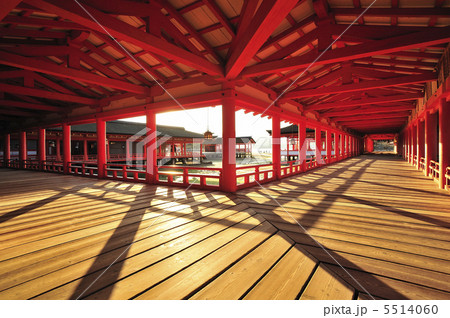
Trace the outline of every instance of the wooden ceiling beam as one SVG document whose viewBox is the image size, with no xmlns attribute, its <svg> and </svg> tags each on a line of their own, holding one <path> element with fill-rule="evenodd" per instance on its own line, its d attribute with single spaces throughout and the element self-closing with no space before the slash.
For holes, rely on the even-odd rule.
<svg viewBox="0 0 450 318">
<path fill-rule="evenodd" d="M 63 110 L 63 108 L 59 107 L 42 104 L 32 103 L 21 102 L 17 101 L 5 100 L 0 100 L 0 106 L 8 107 L 21 108 L 27 109 L 44 111 L 55 112 L 59 112 Z"/>
<path fill-rule="evenodd" d="M 22 0 L 2 0 L 2 3 L 0 7 L 0 21 L 10 13 L 21 1 Z"/>
<path fill-rule="evenodd" d="M 436 80 L 436 74 L 429 74 L 427 75 L 417 75 L 397 77 L 383 80 L 379 80 L 367 81 L 354 84 L 350 84 L 338 86 L 319 88 L 312 90 L 306 90 L 300 89 L 294 90 L 289 92 L 284 95 L 283 99 L 290 99 L 306 97 L 340 93 L 349 92 L 365 91 L 367 90 L 395 86 L 418 83 L 430 82 L 431 81 Z"/>
<path fill-rule="evenodd" d="M 108 34 L 152 52 L 165 56 L 201 71 L 211 75 L 223 75 L 223 71 L 220 66 L 212 63 L 202 57 L 200 57 L 155 36 L 140 30 L 107 14 L 87 5 L 83 5 L 84 9 L 88 11 L 97 21 L 101 21 L 102 25 L 97 24 L 76 2 L 70 1 L 48 0 L 26 0 L 27 3 L 75 22 L 101 33 Z"/>
<path fill-rule="evenodd" d="M 235 38 L 233 42 L 236 42 L 236 46 L 232 44 L 233 50 L 227 63 L 225 69 L 226 78 L 231 79 L 236 78 L 255 55 L 273 32 L 292 9 L 297 4 L 298 0 L 263 0 L 260 6 L 257 10 L 249 25 L 247 30 Z"/>
<path fill-rule="evenodd" d="M 431 31 L 430 30 L 403 35 L 390 38 L 337 49 L 325 52 L 321 58 L 317 61 L 317 52 L 311 52 L 297 57 L 276 61 L 260 63 L 246 68 L 242 71 L 242 75 L 251 77 L 276 72 L 280 72 L 288 70 L 309 67 L 314 61 L 314 65 L 321 65 L 359 59 L 368 58 L 374 55 L 380 55 L 422 47 L 446 43 L 450 42 L 450 27 L 437 28 Z"/>
<path fill-rule="evenodd" d="M 336 118 L 341 117 L 345 117 L 354 115 L 373 114 L 388 112 L 405 111 L 411 110 L 416 107 L 412 104 L 403 106 L 399 106 L 367 107 L 360 108 L 344 111 L 334 111 L 322 113 L 320 114 L 324 117 L 330 118 L 331 117 Z"/>
<path fill-rule="evenodd" d="M 415 94 L 406 94 L 392 95 L 380 97 L 375 97 L 367 98 L 356 100 L 346 101 L 342 102 L 326 103 L 315 105 L 306 106 L 305 110 L 312 111 L 324 110 L 331 109 L 339 109 L 346 108 L 354 106 L 368 105 L 373 104 L 382 104 L 400 101 L 415 100 L 423 97 L 423 94 L 419 93 Z"/>
<path fill-rule="evenodd" d="M 15 94 L 31 96 L 42 98 L 59 100 L 69 102 L 82 104 L 87 105 L 93 105 L 93 106 L 98 104 L 98 100 L 94 99 L 77 96 L 60 93 L 47 91 L 46 90 L 31 88 L 0 83 L 0 91 L 6 92 L 11 94 Z"/>
<path fill-rule="evenodd" d="M 101 76 L 84 71 L 64 67 L 51 62 L 47 62 L 4 52 L 0 52 L 0 64 L 2 64 L 52 75 L 60 77 L 67 78 L 83 82 L 101 85 L 121 90 L 133 92 L 139 94 L 150 94 L 149 88 L 129 83 L 122 80 L 113 79 Z"/>
<path fill-rule="evenodd" d="M 426 17 L 428 18 L 432 16 L 437 17 L 448 17 L 450 14 L 450 8 L 371 8 L 364 13 L 364 16 L 371 17 Z M 360 15 L 364 12 L 365 8 L 335 8 L 330 10 L 333 15 L 338 16 L 354 16 L 356 17 Z"/>
</svg>

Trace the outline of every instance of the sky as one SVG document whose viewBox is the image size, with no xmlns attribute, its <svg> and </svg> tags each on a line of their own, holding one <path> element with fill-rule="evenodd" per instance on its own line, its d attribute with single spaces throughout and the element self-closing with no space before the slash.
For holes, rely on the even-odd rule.
<svg viewBox="0 0 450 318">
<path fill-rule="evenodd" d="M 203 134 L 207 129 L 208 121 L 209 123 L 209 129 L 213 134 L 215 136 L 222 137 L 222 106 L 216 106 L 189 110 L 172 112 L 157 114 L 156 119 L 158 125 L 178 126 L 183 127 L 187 130 Z M 262 118 L 260 115 L 254 116 L 253 113 L 249 113 L 245 114 L 243 110 L 236 111 L 236 137 L 243 137 L 250 136 L 256 139 L 269 136 L 266 130 L 271 130 L 272 128 L 271 120 L 266 117 Z M 137 117 L 125 119 L 123 120 L 145 123 L 145 116 Z M 281 127 L 289 126 L 289 124 L 282 122 Z"/>
</svg>

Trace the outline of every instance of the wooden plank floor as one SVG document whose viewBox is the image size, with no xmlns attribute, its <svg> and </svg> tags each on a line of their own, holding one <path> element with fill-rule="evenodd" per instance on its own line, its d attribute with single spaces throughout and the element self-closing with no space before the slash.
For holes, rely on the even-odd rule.
<svg viewBox="0 0 450 318">
<path fill-rule="evenodd" d="M 269 184 L 239 192 L 238 197 L 305 250 L 327 270 L 354 288 L 361 299 L 366 299 L 367 292 L 376 298 L 389 299 L 450 299 L 450 196 L 448 192 L 438 189 L 436 184 L 403 161 L 393 156 L 373 155 L 354 158 L 301 175 Z M 324 272 L 316 271 L 301 298 L 310 299 L 308 289 L 312 290 L 315 278 L 325 284 Z M 340 299 L 344 292 L 330 296 Z"/>
<path fill-rule="evenodd" d="M 37 172 L 0 169 L 0 299 L 338 299 L 371 299 L 370 293 L 376 299 L 450 299 L 450 196 L 405 163 L 392 157 L 363 156 L 280 181 L 244 190 L 232 195 L 215 192 L 117 182 Z"/>
</svg>

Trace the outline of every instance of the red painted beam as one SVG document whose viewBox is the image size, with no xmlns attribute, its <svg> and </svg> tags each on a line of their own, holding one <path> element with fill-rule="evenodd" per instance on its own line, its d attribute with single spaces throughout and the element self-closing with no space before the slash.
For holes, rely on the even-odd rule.
<svg viewBox="0 0 450 318">
<path fill-rule="evenodd" d="M 347 108 L 353 106 L 357 106 L 375 104 L 381 104 L 394 102 L 401 101 L 413 100 L 424 97 L 422 93 L 418 93 L 416 94 L 406 94 L 385 96 L 381 97 L 367 98 L 356 100 L 347 101 L 341 102 L 325 103 L 314 105 L 312 105 L 305 107 L 305 110 L 310 111 L 314 111 L 332 109 L 338 109 Z"/>
<path fill-rule="evenodd" d="M 94 99 L 77 96 L 70 95 L 59 93 L 38 89 L 11 85 L 0 83 L 0 91 L 7 92 L 7 93 L 23 95 L 38 97 L 42 98 L 59 100 L 64 101 L 88 105 L 97 105 L 98 101 Z"/>
<path fill-rule="evenodd" d="M 315 66 L 352 60 L 379 55 L 387 54 L 395 52 L 447 43 L 450 41 L 450 27 L 444 27 L 431 30 L 403 35 L 382 40 L 377 41 L 373 41 L 366 43 L 328 51 L 314 64 Z M 283 60 L 261 63 L 245 68 L 242 72 L 242 76 L 256 76 L 276 72 L 280 72 L 296 68 L 307 68 L 319 55 L 315 52 L 311 52 L 304 55 Z"/>
<path fill-rule="evenodd" d="M 350 116 L 342 118 L 338 118 L 334 120 L 340 123 L 345 122 L 360 121 L 369 120 L 382 119 L 399 118 L 403 118 L 407 119 L 410 114 L 410 112 L 402 112 L 398 113 L 394 112 L 393 113 L 389 113 L 366 115 L 354 116 Z"/>
<path fill-rule="evenodd" d="M 0 21 L 10 13 L 22 0 L 2 0 L 2 2 L 0 6 Z"/>
<path fill-rule="evenodd" d="M 52 28 L 72 30 L 88 30 L 87 27 L 76 23 L 56 20 L 48 19 L 36 18 L 17 16 L 6 16 L 2 21 L 3 23 L 24 25 L 31 26 L 38 26 L 42 28 Z"/>
<path fill-rule="evenodd" d="M 23 29 L 7 28 L 1 27 L 0 30 L 0 37 L 6 37 L 4 36 L 13 37 L 39 38 L 62 39 L 66 39 L 68 35 L 64 32 L 56 31 L 51 31 L 29 30 Z"/>
<path fill-rule="evenodd" d="M 372 8 L 365 12 L 363 16 L 382 17 L 426 17 L 428 18 L 432 16 L 437 17 L 446 17 L 450 16 L 450 8 Z M 358 16 L 364 12 L 365 8 L 336 8 L 332 9 L 332 13 L 337 16 Z"/>
<path fill-rule="evenodd" d="M 107 14 L 102 12 L 87 5 L 83 5 L 84 9 L 88 11 L 97 21 L 101 21 L 102 26 L 98 25 L 76 2 L 72 1 L 48 0 L 27 0 L 27 3 L 75 22 L 90 28 L 98 32 L 106 34 L 108 33 L 115 37 L 141 47 L 142 49 L 150 51 L 177 61 L 211 75 L 223 75 L 222 68 L 218 65 L 212 63 L 205 59 L 169 43 L 151 34 L 140 30 Z"/>
<path fill-rule="evenodd" d="M 149 88 L 129 83 L 121 80 L 113 79 L 93 74 L 89 72 L 68 68 L 52 63 L 25 57 L 5 52 L 0 52 L 0 64 L 2 64 L 25 69 L 29 70 L 71 79 L 83 82 L 106 86 L 120 90 L 128 91 L 139 94 L 149 94 Z"/>
<path fill-rule="evenodd" d="M 429 74 L 427 75 L 416 75 L 392 78 L 393 79 L 379 80 L 367 81 L 359 83 L 337 86 L 328 87 L 311 90 L 303 90 L 298 89 L 287 93 L 284 95 L 283 99 L 290 99 L 306 97 L 349 92 L 363 91 L 380 88 L 402 85 L 420 83 L 433 81 L 437 79 L 435 74 Z"/>
<path fill-rule="evenodd" d="M 6 100 L 0 100 L 0 106 L 22 108 L 33 110 L 37 110 L 55 112 L 59 112 L 63 110 L 63 108 L 59 107 L 42 104 L 32 103 L 28 103 L 16 101 Z"/>
<path fill-rule="evenodd" d="M 235 38 L 236 46 L 232 45 L 234 48 L 226 65 L 225 73 L 227 78 L 230 79 L 237 77 L 248 63 L 255 55 L 261 47 L 290 11 L 294 8 L 298 1 L 296 0 L 264 0 L 261 4 L 254 16 L 245 33 L 239 34 L 239 36 Z"/>
<path fill-rule="evenodd" d="M 26 117 L 35 117 L 36 115 L 36 113 L 22 111 L 16 110 L 12 110 L 8 109 L 0 108 L 0 114 L 9 116 Z"/>
<path fill-rule="evenodd" d="M 334 117 L 332 118 L 344 117 L 361 114 L 374 114 L 386 112 L 391 112 L 406 111 L 411 110 L 415 108 L 415 106 L 411 104 L 412 105 L 399 106 L 387 107 L 389 106 L 383 107 L 367 107 L 355 109 L 354 110 L 342 111 L 326 112 L 322 114 L 320 114 L 324 117 Z"/>
</svg>

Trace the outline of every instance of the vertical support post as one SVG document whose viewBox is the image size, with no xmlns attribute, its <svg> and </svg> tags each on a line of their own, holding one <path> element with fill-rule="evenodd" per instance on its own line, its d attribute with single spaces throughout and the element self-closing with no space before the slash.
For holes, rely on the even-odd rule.
<svg viewBox="0 0 450 318">
<path fill-rule="evenodd" d="M 60 138 L 56 138 L 55 142 L 56 144 L 55 143 L 56 149 L 56 161 L 61 161 L 61 142 Z"/>
<path fill-rule="evenodd" d="M 43 170 L 45 161 L 46 161 L 46 130 L 42 128 L 40 128 L 38 132 L 38 158 L 40 169 Z"/>
<path fill-rule="evenodd" d="M 109 140 L 106 139 L 106 156 L 108 162 L 110 159 L 110 147 Z"/>
<path fill-rule="evenodd" d="M 281 135 L 280 120 L 280 116 L 278 115 L 273 115 L 272 118 L 272 160 L 275 178 L 277 179 L 281 179 Z M 286 146 L 289 147 L 289 144 Z"/>
<path fill-rule="evenodd" d="M 340 135 L 339 133 L 335 133 L 335 155 L 336 159 L 334 160 L 339 161 L 341 159 L 340 156 L 341 147 L 340 140 Z"/>
<path fill-rule="evenodd" d="M 97 168 L 98 178 L 104 178 L 105 176 L 106 154 L 106 123 L 103 119 L 99 118 L 96 119 L 97 142 Z"/>
<path fill-rule="evenodd" d="M 226 91 L 224 98 L 222 100 L 222 133 L 223 137 L 222 152 L 222 168 L 221 189 L 225 192 L 235 192 L 237 188 L 236 171 L 236 138 L 235 119 L 236 101 L 234 88 Z"/>
<path fill-rule="evenodd" d="M 306 157 L 307 153 L 306 136 L 306 125 L 303 123 L 298 123 L 298 153 L 299 155 L 298 159 L 301 165 L 301 171 L 304 172 L 306 171 Z"/>
<path fill-rule="evenodd" d="M 413 140 L 412 159 L 412 165 L 414 165 L 414 157 L 417 156 L 417 131 L 418 123 L 414 124 L 413 123 L 412 131 L 413 137 L 412 135 Z"/>
<path fill-rule="evenodd" d="M 351 136 L 349 135 L 347 135 L 347 157 L 351 157 Z"/>
<path fill-rule="evenodd" d="M 439 103 L 439 185 L 441 189 L 446 189 L 446 180 L 445 176 L 446 170 L 450 165 L 450 109 L 450 102 L 446 102 L 446 99 L 441 99 Z"/>
<path fill-rule="evenodd" d="M 436 160 L 437 150 L 437 117 L 429 112 L 426 112 L 425 117 L 425 162 L 426 164 L 425 175 L 429 177 L 429 169 L 428 169 L 431 160 Z"/>
<path fill-rule="evenodd" d="M 145 141 L 146 167 L 146 181 L 151 184 L 156 183 L 157 179 L 157 136 L 156 117 L 156 113 L 152 110 L 146 109 L 146 127 L 147 129 Z"/>
<path fill-rule="evenodd" d="M 71 126 L 65 123 L 62 125 L 63 131 L 63 170 L 65 174 L 69 174 L 69 163 L 71 160 Z"/>
<path fill-rule="evenodd" d="M 424 122 L 419 120 L 417 122 L 417 169 L 420 170 L 420 161 L 421 157 L 424 157 Z"/>
<path fill-rule="evenodd" d="M 332 145 L 332 135 L 330 130 L 326 130 L 326 146 L 327 158 L 327 162 L 329 165 L 332 161 L 331 157 L 332 155 L 331 147 Z"/>
<path fill-rule="evenodd" d="M 347 139 L 348 139 L 346 134 L 344 134 L 343 137 L 343 157 L 346 158 L 347 158 L 348 154 L 348 144 Z"/>
<path fill-rule="evenodd" d="M 126 140 L 125 144 L 126 158 L 127 163 L 130 159 L 130 145 L 129 140 Z"/>
<path fill-rule="evenodd" d="M 83 147 L 83 156 L 85 163 L 88 159 L 88 143 L 87 139 L 85 139 L 84 138 Z M 85 137 L 86 138 L 86 135 Z"/>
<path fill-rule="evenodd" d="M 19 134 L 19 167 L 21 168 L 25 168 L 25 162 L 27 159 L 27 142 L 26 133 L 25 131 L 21 131 Z"/>
<path fill-rule="evenodd" d="M 11 158 L 11 154 L 10 150 L 11 148 L 10 144 L 11 136 L 9 133 L 5 135 L 4 140 L 4 166 L 7 167 L 9 166 L 9 161 Z"/>
<path fill-rule="evenodd" d="M 414 142 L 413 135 L 414 137 L 413 130 L 413 125 L 410 125 L 409 130 L 409 143 L 410 141 L 409 150 L 409 157 L 408 161 L 411 165 L 413 161 L 414 151 Z"/>
<path fill-rule="evenodd" d="M 319 127 L 316 127 L 315 130 L 315 156 L 316 164 L 318 165 L 322 165 L 323 163 L 322 156 L 321 152 L 322 150 L 321 130 Z"/>
</svg>

